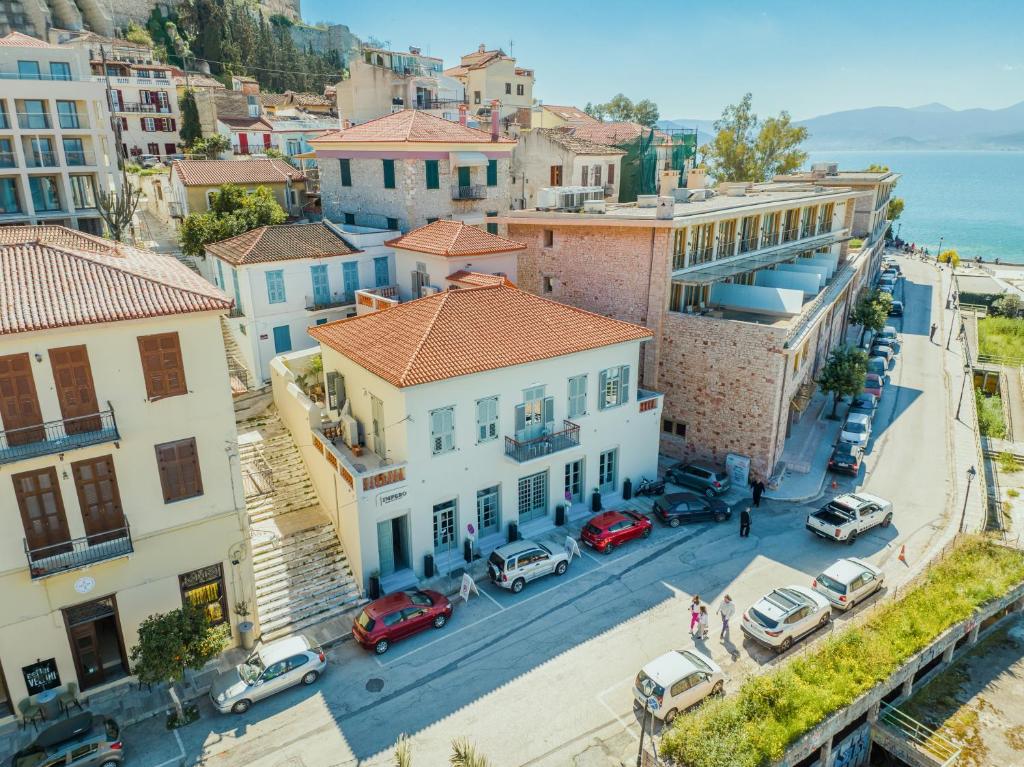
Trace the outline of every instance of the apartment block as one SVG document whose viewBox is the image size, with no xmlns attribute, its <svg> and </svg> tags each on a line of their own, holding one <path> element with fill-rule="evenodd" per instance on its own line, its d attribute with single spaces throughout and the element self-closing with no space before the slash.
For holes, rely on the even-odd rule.
<svg viewBox="0 0 1024 767">
<path fill-rule="evenodd" d="M 97 208 L 97 198 L 119 184 L 115 142 L 103 85 L 93 81 L 86 52 L 77 49 L 61 47 L 13 31 L 0 40 L 0 224 L 58 223 L 99 234 L 104 230 Z"/>
<path fill-rule="evenodd" d="M 473 116 L 489 120 L 496 101 L 499 114 L 506 129 L 513 124 L 526 128 L 531 127 L 531 112 L 533 104 L 534 71 L 517 66 L 517 60 L 500 49 L 487 49 L 485 44 L 480 44 L 476 51 L 462 56 L 459 65 L 444 71 L 446 75 L 463 83 Z"/>
<path fill-rule="evenodd" d="M 0 639 L 0 717 L 24 698 L 74 682 L 87 694 L 130 682 L 129 654 L 143 619 L 190 603 L 204 608 L 213 622 L 227 624 L 238 639 L 234 606 L 254 598 L 237 440 L 219 323 L 232 300 L 174 259 L 56 226 L 0 228 L 0 276 L 8 302 L 0 302 L 0 505 L 5 534 L 0 542 L 0 600 L 6 613 Z"/>
</svg>

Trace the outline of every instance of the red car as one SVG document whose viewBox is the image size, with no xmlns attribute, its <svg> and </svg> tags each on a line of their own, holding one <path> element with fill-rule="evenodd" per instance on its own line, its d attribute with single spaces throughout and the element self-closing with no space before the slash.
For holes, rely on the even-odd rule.
<svg viewBox="0 0 1024 767">
<path fill-rule="evenodd" d="M 652 530 L 652 523 L 646 516 L 630 511 L 608 511 L 594 516 L 584 527 L 581 534 L 582 542 L 605 554 L 610 554 L 615 547 L 635 538 L 648 537 Z"/>
<path fill-rule="evenodd" d="M 871 373 L 872 374 L 867 374 L 865 384 L 863 388 L 864 392 L 872 394 L 880 398 L 884 387 L 884 379 L 877 374 Z"/>
<path fill-rule="evenodd" d="M 354 639 L 366 649 L 372 649 L 378 654 L 384 654 L 393 642 L 415 634 L 432 627 L 441 629 L 452 615 L 453 607 L 448 598 L 439 592 L 428 590 L 393 592 L 366 605 L 354 621 L 352 630 Z"/>
</svg>

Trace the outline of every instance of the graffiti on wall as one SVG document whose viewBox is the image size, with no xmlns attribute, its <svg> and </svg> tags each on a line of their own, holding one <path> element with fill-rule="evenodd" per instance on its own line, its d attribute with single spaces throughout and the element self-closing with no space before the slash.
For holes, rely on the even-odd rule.
<svg viewBox="0 0 1024 767">
<path fill-rule="evenodd" d="M 871 747 L 871 739 L 870 724 L 865 723 L 839 743 L 833 745 L 828 767 L 864 767 L 868 764 Z"/>
</svg>

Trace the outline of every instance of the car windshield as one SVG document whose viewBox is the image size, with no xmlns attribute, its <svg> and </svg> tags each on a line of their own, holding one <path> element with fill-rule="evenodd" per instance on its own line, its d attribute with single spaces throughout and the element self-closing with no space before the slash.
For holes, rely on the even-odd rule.
<svg viewBox="0 0 1024 767">
<path fill-rule="evenodd" d="M 430 597 L 425 593 L 421 591 L 416 591 L 409 594 L 410 601 L 413 605 L 422 606 L 431 606 L 433 603 Z"/>
<path fill-rule="evenodd" d="M 542 549 L 545 552 L 549 555 L 552 553 L 550 548 L 549 548 L 543 544 L 538 544 L 538 548 Z"/>
<path fill-rule="evenodd" d="M 681 654 L 695 666 L 700 670 L 708 672 L 713 671 L 709 665 L 698 656 L 693 653 L 686 651 L 682 651 Z"/>
<path fill-rule="evenodd" d="M 840 582 L 824 573 L 818 575 L 817 582 L 830 591 L 840 594 L 846 594 L 847 590 L 846 585 Z"/>
<path fill-rule="evenodd" d="M 499 571 L 503 571 L 505 566 L 505 561 L 496 551 L 492 551 L 490 555 L 488 560 L 490 564 L 494 565 Z"/>
<path fill-rule="evenodd" d="M 655 682 L 645 672 L 641 670 L 636 677 L 635 684 L 636 688 L 642 693 L 644 692 L 643 688 L 644 682 L 650 681 L 654 685 L 652 694 L 659 697 L 664 695 L 665 691 L 663 687 Z"/>
<path fill-rule="evenodd" d="M 769 617 L 755 608 L 751 608 L 748 613 L 748 614 L 751 619 L 765 628 L 770 629 L 775 629 L 778 625 L 779 622 Z"/>
<path fill-rule="evenodd" d="M 242 680 L 248 684 L 251 684 L 259 678 L 265 668 L 263 663 L 257 655 L 252 655 L 245 663 L 238 667 L 239 675 Z"/>
<path fill-rule="evenodd" d="M 866 432 L 867 428 L 865 424 L 857 422 L 847 422 L 844 431 L 855 434 L 862 434 Z"/>
<path fill-rule="evenodd" d="M 371 631 L 375 624 L 374 619 L 369 616 L 367 612 L 363 610 L 356 619 L 356 623 L 363 629 L 367 631 Z"/>
</svg>

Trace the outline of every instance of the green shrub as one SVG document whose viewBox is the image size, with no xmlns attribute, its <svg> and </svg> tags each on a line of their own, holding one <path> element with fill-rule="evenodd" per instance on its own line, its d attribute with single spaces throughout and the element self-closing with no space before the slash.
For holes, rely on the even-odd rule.
<svg viewBox="0 0 1024 767">
<path fill-rule="evenodd" d="M 1019 472 L 1021 469 L 1020 465 L 1014 455 L 1005 451 L 999 454 L 997 461 L 999 470 L 1005 473 L 1012 473 Z"/>
<path fill-rule="evenodd" d="M 849 248 L 854 250 L 863 247 L 863 240 L 858 238 L 852 238 L 849 242 Z"/>
<path fill-rule="evenodd" d="M 1002 439 L 1006 437 L 1007 430 L 1003 414 L 1001 397 L 995 395 L 985 396 L 981 390 L 975 390 L 977 413 L 980 435 L 987 437 Z"/>
<path fill-rule="evenodd" d="M 1024 319 L 1012 317 L 1005 317 L 989 316 L 978 320 L 978 354 L 1024 361 Z"/>
<path fill-rule="evenodd" d="M 807 654 L 769 672 L 747 679 L 735 695 L 711 701 L 694 712 L 679 716 L 662 741 L 662 754 L 690 767 L 760 767 L 782 757 L 787 747 L 831 714 L 847 706 L 893 672 L 952 625 L 969 617 L 976 609 L 1024 581 L 1024 552 L 1003 547 L 977 537 L 964 540 L 947 558 L 927 571 L 923 581 L 899 600 L 886 605 L 863 625 L 836 633 Z"/>
<path fill-rule="evenodd" d="M 145 177 L 155 175 L 164 175 L 169 174 L 169 168 L 165 166 L 145 168 L 138 172 L 139 177 Z"/>
<path fill-rule="evenodd" d="M 124 168 L 127 173 L 136 174 L 142 171 L 142 167 L 137 164 L 129 162 L 130 163 L 126 163 Z"/>
</svg>

